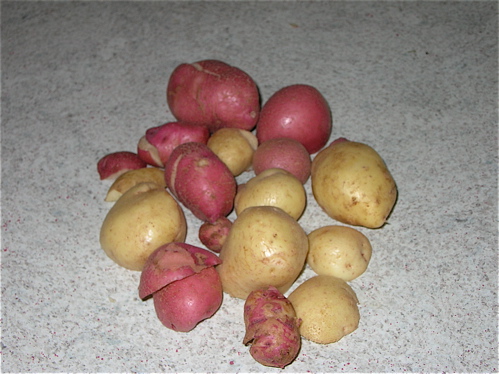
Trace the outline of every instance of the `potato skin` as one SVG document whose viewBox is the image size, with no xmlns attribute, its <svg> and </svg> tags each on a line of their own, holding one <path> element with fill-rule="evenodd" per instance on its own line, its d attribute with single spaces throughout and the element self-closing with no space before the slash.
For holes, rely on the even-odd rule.
<svg viewBox="0 0 499 374">
<path fill-rule="evenodd" d="M 246 299 L 251 291 L 271 285 L 275 287 L 282 293 L 286 292 L 291 286 L 303 269 L 308 251 L 308 239 L 302 227 L 290 216 L 280 208 L 267 206 L 247 207 L 235 220 L 220 253 L 222 264 L 217 266 L 222 282 L 224 291 L 234 297 Z"/>
<path fill-rule="evenodd" d="M 173 197 L 163 188 L 154 183 L 140 183 L 123 194 L 110 209 L 103 222 L 100 233 L 100 243 L 102 248 L 109 257 L 119 265 L 131 270 L 141 271 L 149 256 L 154 250 L 163 244 L 170 242 L 183 242 L 186 237 L 187 224 L 182 209 Z"/>
<path fill-rule="evenodd" d="M 314 197 L 321 208 L 332 218 L 346 224 L 371 228 L 378 228 L 384 225 L 395 203 L 397 196 L 396 184 L 385 163 L 378 153 L 368 145 L 362 143 L 345 140 L 331 143 L 332 144 L 318 153 L 312 163 L 311 181 Z"/>
<path fill-rule="evenodd" d="M 350 227 L 334 225 L 320 227 L 308 234 L 309 242 L 309 252 L 307 258 L 307 263 L 317 275 L 328 275 L 335 276 L 346 281 L 350 281 L 356 278 L 365 272 L 371 259 L 372 251 L 371 245 L 367 237 L 359 231 Z"/>
<path fill-rule="evenodd" d="M 261 144 L 270 139 L 279 138 L 291 138 L 301 142 L 310 154 L 314 154 L 326 145 L 329 139 L 332 129 L 332 118 L 330 109 L 328 103 L 322 95 L 316 88 L 309 85 L 301 84 L 296 84 L 282 88 L 273 94 L 263 106 L 260 115 L 256 130 L 256 136 Z"/>
<path fill-rule="evenodd" d="M 185 63 L 176 67 L 171 74 L 167 87 L 167 103 L 172 113 L 178 120 L 200 126 L 206 126 L 212 133 L 220 128 L 231 127 L 240 128 L 246 130 L 252 130 L 255 126 L 259 117 L 260 109 L 260 99 L 257 85 L 247 73 L 238 68 L 217 60 L 203 60 L 191 64 Z"/>
<path fill-rule="evenodd" d="M 351 287 L 344 281 L 335 277 L 324 275 L 318 275 L 306 280 L 293 291 L 288 297 L 295 310 L 297 317 L 301 319 L 300 332 L 302 337 L 314 342 L 322 344 L 334 343 L 357 329 L 360 318 L 360 314 L 357 306 L 358 302 L 357 296 Z"/>
</svg>

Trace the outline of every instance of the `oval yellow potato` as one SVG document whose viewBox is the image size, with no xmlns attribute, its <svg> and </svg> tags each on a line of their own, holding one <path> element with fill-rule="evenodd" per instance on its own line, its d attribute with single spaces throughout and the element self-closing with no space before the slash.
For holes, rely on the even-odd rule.
<svg viewBox="0 0 499 374">
<path fill-rule="evenodd" d="M 300 333 L 304 338 L 317 343 L 324 344 L 332 343 L 338 341 L 343 337 L 351 333 L 357 329 L 360 319 L 360 314 L 357 306 L 358 302 L 357 296 L 351 287 L 344 281 L 335 277 L 324 275 L 318 275 L 305 281 L 299 286 L 288 296 L 288 300 L 292 303 L 298 318 L 302 320 L 300 327 Z"/>
<path fill-rule="evenodd" d="M 126 172 L 118 177 L 113 183 L 109 189 L 105 199 L 106 202 L 112 202 L 116 201 L 127 191 L 134 186 L 140 183 L 152 182 L 158 184 L 161 188 L 166 188 L 166 183 L 164 177 L 164 170 L 154 167 L 147 167 L 145 168 L 135 169 Z"/>
<path fill-rule="evenodd" d="M 109 257 L 119 265 L 131 270 L 141 271 L 147 259 L 152 252 L 161 245 L 171 242 L 183 242 L 186 237 L 187 224 L 182 209 L 176 201 L 165 189 L 160 187 L 155 183 L 140 183 L 123 194 L 110 209 L 103 222 L 100 233 L 100 243 L 102 248 Z"/>
<path fill-rule="evenodd" d="M 258 145 L 258 141 L 255 135 L 249 131 L 237 128 L 221 128 L 211 135 L 211 136 L 208 140 L 207 145 L 227 166 L 233 175 L 237 176 L 250 168 L 252 164 L 253 155 Z"/>
<path fill-rule="evenodd" d="M 296 220 L 279 208 L 268 206 L 247 207 L 234 221 L 228 236 L 224 243 L 220 253 L 222 264 L 217 266 L 221 279 L 224 291 L 234 297 L 245 299 L 253 291 L 263 287 L 274 286 L 282 293 L 286 292 L 291 286 L 304 268 L 308 249 L 308 237 Z"/>
<path fill-rule="evenodd" d="M 384 225 L 395 203 L 397 196 L 396 184 L 385 163 L 376 151 L 366 144 L 351 141 L 334 142 L 318 153 L 312 163 L 311 180 L 314 197 L 321 208 L 332 218 L 343 223 L 370 228 L 378 228 Z"/>
<path fill-rule="evenodd" d="M 307 258 L 308 265 L 319 275 L 331 275 L 342 279 L 346 281 L 350 281 L 356 278 L 365 272 L 371 259 L 372 251 L 372 247 L 367 237 L 362 233 L 354 228 L 343 226 L 332 225 L 330 226 L 325 226 L 315 230 L 308 234 L 309 244 L 309 252 Z"/>
<path fill-rule="evenodd" d="M 305 189 L 303 185 L 294 175 L 287 171 L 279 168 L 271 168 L 264 171 L 252 178 L 245 184 L 239 186 L 234 203 L 236 214 L 238 215 L 246 208 L 252 206 L 274 206 L 282 209 L 296 220 L 298 220 L 304 211 L 307 203 Z"/>
</svg>

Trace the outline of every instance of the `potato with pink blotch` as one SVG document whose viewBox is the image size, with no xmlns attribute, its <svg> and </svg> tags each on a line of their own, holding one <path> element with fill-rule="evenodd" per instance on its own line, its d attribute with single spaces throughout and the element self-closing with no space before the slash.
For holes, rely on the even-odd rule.
<svg viewBox="0 0 499 374">
<path fill-rule="evenodd" d="M 169 79 L 167 87 L 167 103 L 176 120 L 196 125 L 207 127 L 212 133 L 221 128 L 230 127 L 239 128 L 245 130 L 252 130 L 255 126 L 259 117 L 260 109 L 260 97 L 256 83 L 247 73 L 240 69 L 218 60 L 205 60 L 192 63 L 182 63 L 174 69 Z"/>
<path fill-rule="evenodd" d="M 259 120 L 256 129 L 256 136 L 261 144 L 268 140 L 278 138 L 289 138 L 294 139 L 302 143 L 309 153 L 313 154 L 317 152 L 326 145 L 330 137 L 332 129 L 332 118 L 330 108 L 328 103 L 321 93 L 315 87 L 305 84 L 296 84 L 282 88 L 273 94 L 262 107 Z"/>
</svg>

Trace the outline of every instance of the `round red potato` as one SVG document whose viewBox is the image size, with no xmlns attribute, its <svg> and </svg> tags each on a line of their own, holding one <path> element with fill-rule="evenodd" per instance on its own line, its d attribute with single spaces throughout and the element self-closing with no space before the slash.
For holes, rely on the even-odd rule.
<svg viewBox="0 0 499 374">
<path fill-rule="evenodd" d="M 283 169 L 291 173 L 303 184 L 308 180 L 311 172 L 311 159 L 310 155 L 304 146 L 296 140 L 288 138 L 275 138 L 264 142 L 257 148 L 253 155 L 252 166 L 256 176 L 267 169 L 278 168 Z"/>
<path fill-rule="evenodd" d="M 217 60 L 203 60 L 191 64 L 185 63 L 176 67 L 170 76 L 167 88 L 167 103 L 172 113 L 177 120 L 201 126 L 206 126 L 212 133 L 221 128 L 230 127 L 239 128 L 245 130 L 252 130 L 255 126 L 259 117 L 260 109 L 260 98 L 256 83 L 249 75 L 240 69 Z"/>
<path fill-rule="evenodd" d="M 328 103 L 319 91 L 315 88 L 309 85 L 301 84 L 297 84 L 282 88 L 271 96 L 262 108 L 256 130 L 256 135 L 260 143 L 276 138 L 291 138 L 301 142 L 310 154 L 314 154 L 327 144 L 332 130 L 332 118 L 330 109 Z"/>
</svg>

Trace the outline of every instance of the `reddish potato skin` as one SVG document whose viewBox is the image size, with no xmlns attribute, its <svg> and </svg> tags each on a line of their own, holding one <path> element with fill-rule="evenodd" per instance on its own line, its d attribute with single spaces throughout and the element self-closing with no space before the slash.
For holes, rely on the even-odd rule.
<svg viewBox="0 0 499 374">
<path fill-rule="evenodd" d="M 279 291 L 274 286 L 269 286 L 268 288 L 256 290 L 250 293 L 245 302 L 244 309 L 244 320 L 246 328 L 246 333 L 243 342 L 246 345 L 251 344 L 250 353 L 256 361 L 266 366 L 283 368 L 292 362 L 296 357 L 301 347 L 301 337 L 299 331 L 299 327 L 301 320 L 297 318 L 293 307 L 290 301 Z"/>
<path fill-rule="evenodd" d="M 319 91 L 315 88 L 311 86 L 303 84 L 297 84 L 282 88 L 273 94 L 263 106 L 261 111 L 260 116 L 256 129 L 256 135 L 260 144 L 270 139 L 286 137 L 294 139 L 302 143 L 310 154 L 314 154 L 326 145 L 331 134 L 332 128 L 332 118 L 330 109 L 328 103 Z"/>
<path fill-rule="evenodd" d="M 179 332 L 186 332 L 190 331 L 200 322 L 214 315 L 221 305 L 223 300 L 223 294 L 221 282 L 218 273 L 214 267 L 208 267 L 195 274 L 169 284 L 153 294 L 154 308 L 159 319 L 166 327 Z"/>
<path fill-rule="evenodd" d="M 236 192 L 236 180 L 226 165 L 204 144 L 191 142 L 179 145 L 172 153 L 165 166 L 165 181 L 172 194 L 198 218 L 203 221 L 213 223 L 219 218 L 227 215 L 232 211 Z"/>
<path fill-rule="evenodd" d="M 299 179 L 304 185 L 309 178 L 311 171 L 311 159 L 310 155 L 304 146 L 296 140 L 288 138 L 274 138 L 266 141 L 259 146 L 253 155 L 253 159 L 252 166 L 256 176 L 265 170 L 272 168 L 280 168 L 289 172 Z"/>
<path fill-rule="evenodd" d="M 213 223 L 206 222 L 201 225 L 199 229 L 198 236 L 201 242 L 210 250 L 217 253 L 220 253 L 222 247 L 229 233 L 232 226 L 232 222 L 228 218 L 224 216 L 219 218 Z"/>
<path fill-rule="evenodd" d="M 210 134 L 207 128 L 188 124 L 180 122 L 169 122 L 159 126 L 150 128 L 146 130 L 145 139 L 153 146 L 157 149 L 159 157 L 161 161 L 161 168 L 165 165 L 173 150 L 180 144 L 191 142 L 197 142 L 206 144 L 209 138 Z"/>
<path fill-rule="evenodd" d="M 253 79 L 246 73 L 240 69 L 217 60 L 204 60 L 189 64 L 185 63 L 176 67 L 170 76 L 167 87 L 167 103 L 176 120 L 200 126 L 207 126 L 211 133 L 221 128 L 233 127 L 251 131 L 257 123 L 260 111 L 260 98 L 257 86 Z"/>
<path fill-rule="evenodd" d="M 147 167 L 147 163 L 140 159 L 136 153 L 125 151 L 121 151 L 112 153 L 106 155 L 99 160 L 97 164 L 97 169 L 99 176 L 101 180 L 109 179 L 110 180 L 115 179 L 119 176 L 123 174 L 127 171 Z"/>
</svg>

